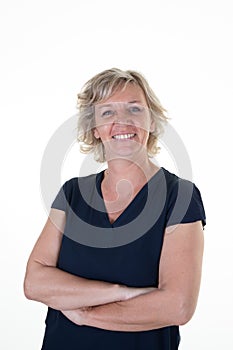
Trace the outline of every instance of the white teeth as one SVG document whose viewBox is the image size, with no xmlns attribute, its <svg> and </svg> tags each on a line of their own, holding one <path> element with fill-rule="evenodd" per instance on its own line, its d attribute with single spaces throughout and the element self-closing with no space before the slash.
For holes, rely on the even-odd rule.
<svg viewBox="0 0 233 350">
<path fill-rule="evenodd" d="M 128 139 L 133 137 L 134 136 L 136 135 L 134 134 L 120 134 L 118 135 L 114 135 L 113 138 L 116 139 Z"/>
</svg>

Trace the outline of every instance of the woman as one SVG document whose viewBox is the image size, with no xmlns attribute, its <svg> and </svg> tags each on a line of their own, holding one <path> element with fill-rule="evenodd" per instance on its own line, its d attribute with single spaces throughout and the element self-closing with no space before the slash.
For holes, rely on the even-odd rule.
<svg viewBox="0 0 233 350">
<path fill-rule="evenodd" d="M 98 74 L 87 82 L 78 96 L 78 102 L 80 114 L 78 124 L 80 144 L 83 152 L 94 152 L 95 159 L 100 162 L 107 161 L 107 169 L 96 174 L 69 180 L 62 187 L 53 203 L 49 217 L 28 261 L 24 287 L 26 297 L 48 305 L 45 334 L 42 349 L 47 350 L 78 349 L 173 350 L 178 349 L 180 340 L 179 327 L 190 320 L 196 307 L 200 283 L 203 248 L 203 227 L 205 223 L 205 215 L 200 193 L 194 184 L 175 175 L 151 162 L 150 157 L 155 155 L 158 150 L 157 141 L 162 129 L 162 124 L 166 122 L 165 111 L 143 76 L 137 72 L 111 69 Z"/>
</svg>

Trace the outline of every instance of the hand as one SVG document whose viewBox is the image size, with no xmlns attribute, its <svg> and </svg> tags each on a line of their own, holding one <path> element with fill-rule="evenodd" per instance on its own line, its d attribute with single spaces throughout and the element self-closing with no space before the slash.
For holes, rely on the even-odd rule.
<svg viewBox="0 0 233 350">
<path fill-rule="evenodd" d="M 125 293 L 125 299 L 123 300 L 127 300 L 143 294 L 146 294 L 153 291 L 154 291 L 158 289 L 154 287 L 144 287 L 140 288 L 130 287 L 124 287 L 126 288 Z"/>
<path fill-rule="evenodd" d="M 91 309 L 91 307 L 83 307 L 85 308 L 81 308 L 73 310 L 62 310 L 61 312 L 71 321 L 76 324 L 81 326 L 85 324 L 84 319 L 85 321 L 85 316 L 87 312 L 87 311 Z"/>
</svg>

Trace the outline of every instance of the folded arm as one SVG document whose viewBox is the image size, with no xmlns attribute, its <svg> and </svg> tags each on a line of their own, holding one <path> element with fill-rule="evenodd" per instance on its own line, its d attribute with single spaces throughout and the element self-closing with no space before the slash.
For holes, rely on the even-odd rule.
<svg viewBox="0 0 233 350">
<path fill-rule="evenodd" d="M 158 289 L 147 294 L 138 296 L 132 299 L 125 301 L 116 302 L 83 310 L 65 311 L 63 312 L 71 321 L 81 325 L 87 325 L 108 330 L 121 331 L 144 331 L 174 325 L 181 325 L 186 323 L 191 319 L 196 307 L 200 284 L 203 249 L 203 232 L 200 220 L 199 222 L 178 225 L 175 229 L 168 228 L 165 235 L 160 262 L 159 281 L 160 281 Z"/>
<path fill-rule="evenodd" d="M 88 306 L 99 305 L 128 299 L 153 290 L 153 288 L 129 288 L 125 286 L 117 284 L 112 284 L 107 282 L 87 279 L 62 271 L 56 267 L 65 223 L 65 212 L 56 209 L 52 209 L 50 215 L 38 240 L 36 243 L 28 261 L 26 274 L 24 282 L 24 291 L 27 298 L 41 302 L 55 309 L 62 310 L 70 310 Z"/>
</svg>

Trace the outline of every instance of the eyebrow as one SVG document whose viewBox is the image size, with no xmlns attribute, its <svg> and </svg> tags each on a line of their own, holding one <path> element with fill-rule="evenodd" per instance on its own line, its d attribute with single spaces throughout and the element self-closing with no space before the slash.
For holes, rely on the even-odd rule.
<svg viewBox="0 0 233 350">
<path fill-rule="evenodd" d="M 139 100 L 132 100 L 134 101 L 130 101 L 127 103 L 143 103 Z"/>
<path fill-rule="evenodd" d="M 112 104 L 99 104 L 94 107 L 97 107 L 99 109 L 107 107 L 112 107 Z"/>
<path fill-rule="evenodd" d="M 99 104 L 95 106 L 99 109 L 108 107 L 112 107 L 115 103 L 121 103 L 130 104 L 137 103 L 141 103 L 141 101 L 137 100 L 131 100 L 133 101 L 126 102 L 118 101 L 107 104 Z"/>
</svg>

